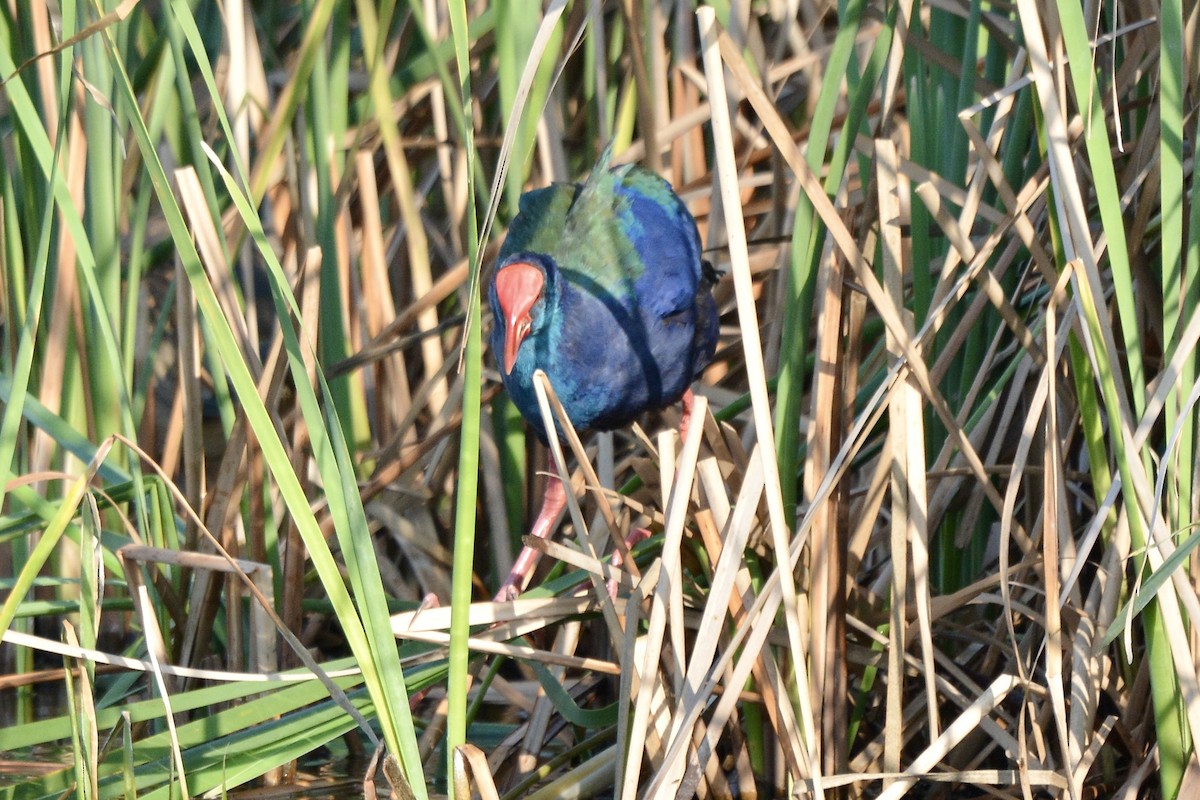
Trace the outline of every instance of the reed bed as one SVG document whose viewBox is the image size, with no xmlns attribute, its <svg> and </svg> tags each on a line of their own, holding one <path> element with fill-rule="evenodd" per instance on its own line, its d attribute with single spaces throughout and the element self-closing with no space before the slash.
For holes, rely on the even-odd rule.
<svg viewBox="0 0 1200 800">
<path fill-rule="evenodd" d="M 345 793 L 470 797 L 1189 798 L 1200 788 L 1196 549 L 1200 206 L 1196 180 L 1198 5 L 775 0 L 761 3 L 366 1 L 31 3 L 0 7 L 0 301 L 3 305 L 0 440 L 0 797 L 18 800 Z M 684 439 L 671 408 L 615 434 L 580 434 L 546 452 L 500 390 L 479 298 L 522 190 L 584 175 L 605 145 L 668 177 L 694 214 L 720 279 L 721 339 Z M 570 509 L 529 590 L 512 603 L 484 602 L 505 575 L 549 471 L 570 482 Z M 560 413 L 546 384 L 543 414 Z"/>
</svg>

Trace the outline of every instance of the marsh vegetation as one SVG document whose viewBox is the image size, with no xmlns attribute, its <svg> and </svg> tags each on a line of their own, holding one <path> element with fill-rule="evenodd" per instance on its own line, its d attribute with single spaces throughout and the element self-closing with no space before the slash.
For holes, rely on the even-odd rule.
<svg viewBox="0 0 1200 800">
<path fill-rule="evenodd" d="M 6 3 L 0 10 L 0 336 L 0 499 L 0 797 L 98 800 L 328 790 L 314 764 L 354 758 L 356 787 L 399 796 L 610 797 L 1192 797 L 1199 790 L 1196 543 L 1200 213 L 1195 171 L 1200 50 L 1197 3 L 871 2 L 547 2 L 125 2 Z M 505 398 L 488 348 L 482 291 L 522 190 L 582 178 L 609 142 L 619 163 L 638 162 L 669 180 L 697 220 L 707 259 L 719 270 L 720 338 L 684 441 L 675 409 L 548 453 Z M 530 588 L 512 603 L 486 602 L 507 572 L 547 473 L 560 471 L 576 492 Z M 610 557 L 638 527 L 650 532 L 614 567 Z"/>
</svg>

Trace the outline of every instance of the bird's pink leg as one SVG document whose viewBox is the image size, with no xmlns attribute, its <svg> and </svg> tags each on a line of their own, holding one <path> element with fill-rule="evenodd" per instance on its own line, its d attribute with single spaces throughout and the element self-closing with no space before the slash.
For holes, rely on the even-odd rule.
<svg viewBox="0 0 1200 800">
<path fill-rule="evenodd" d="M 692 412 L 694 405 L 694 394 L 690 387 L 689 387 L 682 396 L 681 401 L 682 410 L 681 421 L 679 427 L 679 435 L 681 443 L 686 438 Z"/>
<path fill-rule="evenodd" d="M 556 476 L 552 475 L 548 477 L 541 509 L 530 531 L 530 535 L 547 540 L 553 531 L 556 520 L 566 505 L 566 493 L 562 481 Z M 497 602 L 504 602 L 516 599 L 541 555 L 540 551 L 527 546 L 522 549 L 509 574 L 493 599 Z M 679 430 L 680 440 L 686 438 L 694 405 L 694 393 L 689 387 L 681 398 L 682 414 Z M 649 535 L 645 529 L 634 529 L 627 540 L 627 545 L 632 545 Z M 619 553 L 614 553 L 613 566 L 620 565 Z M 615 584 L 609 586 L 610 594 L 614 593 L 616 588 Z"/>
<path fill-rule="evenodd" d="M 543 539 L 548 539 L 554 529 L 554 524 L 566 504 L 566 491 L 560 478 L 554 475 L 548 477 L 541 509 L 530 531 L 530 535 Z M 504 602 L 516 599 L 541 555 L 540 551 L 526 545 L 520 553 L 507 577 L 494 598 L 495 602 Z"/>
<path fill-rule="evenodd" d="M 694 405 L 694 394 L 689 386 L 681 398 L 682 413 L 679 428 L 679 437 L 681 442 L 686 438 Z M 626 551 L 630 550 L 633 546 L 649 537 L 651 532 L 644 528 L 634 528 L 625 539 Z M 614 578 L 608 582 L 607 586 L 610 597 L 616 599 L 618 587 L 618 581 Z M 621 567 L 623 562 L 620 551 L 613 551 L 610 564 L 614 567 Z"/>
<path fill-rule="evenodd" d="M 651 535 L 649 529 L 639 527 L 632 529 L 625 539 L 626 551 L 630 550 L 638 543 L 646 539 Z M 615 575 L 607 583 L 607 587 L 610 598 L 616 600 L 619 587 L 619 581 Z M 610 563 L 614 568 L 620 568 L 623 564 L 623 558 L 620 550 L 614 550 L 611 556 Z"/>
</svg>

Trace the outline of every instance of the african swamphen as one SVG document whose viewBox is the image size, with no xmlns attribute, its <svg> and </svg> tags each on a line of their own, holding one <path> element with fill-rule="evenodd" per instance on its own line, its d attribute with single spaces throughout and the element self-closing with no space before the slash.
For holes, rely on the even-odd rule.
<svg viewBox="0 0 1200 800">
<path fill-rule="evenodd" d="M 535 370 L 543 369 L 576 430 L 608 430 L 628 424 L 641 413 L 683 400 L 685 427 L 691 400 L 689 385 L 711 361 L 717 338 L 718 314 L 711 290 L 717 276 L 701 256 L 700 240 L 694 219 L 664 179 L 634 164 L 610 168 L 607 150 L 584 184 L 559 184 L 525 193 L 500 254 L 488 295 L 495 321 L 490 342 L 510 397 L 544 443 L 547 437 L 532 381 Z M 546 538 L 565 503 L 565 491 L 559 479 L 551 477 L 532 535 Z M 496 598 L 513 599 L 539 554 L 525 547 Z"/>
</svg>

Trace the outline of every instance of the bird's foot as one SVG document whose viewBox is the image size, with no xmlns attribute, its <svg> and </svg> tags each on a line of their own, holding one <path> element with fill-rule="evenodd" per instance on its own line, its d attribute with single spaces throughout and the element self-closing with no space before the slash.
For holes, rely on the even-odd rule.
<svg viewBox="0 0 1200 800">
<path fill-rule="evenodd" d="M 637 544 L 651 536 L 649 529 L 639 527 L 631 530 L 624 540 L 626 553 Z M 611 599 L 616 600 L 619 584 L 618 577 L 614 575 L 606 583 L 608 593 Z M 620 568 L 623 563 L 623 557 L 621 551 L 614 551 L 609 562 L 615 568 Z"/>
<path fill-rule="evenodd" d="M 510 584 L 507 580 L 494 597 L 492 602 L 505 603 L 515 601 L 519 596 L 519 591 L 515 584 Z"/>
<path fill-rule="evenodd" d="M 559 516 L 566 504 L 566 491 L 562 481 L 556 476 L 552 475 L 548 478 L 540 512 L 531 529 L 530 535 L 545 540 L 551 535 Z M 512 568 L 494 598 L 494 602 L 510 602 L 518 597 L 541 555 L 541 551 L 525 545 L 514 563 Z"/>
</svg>

